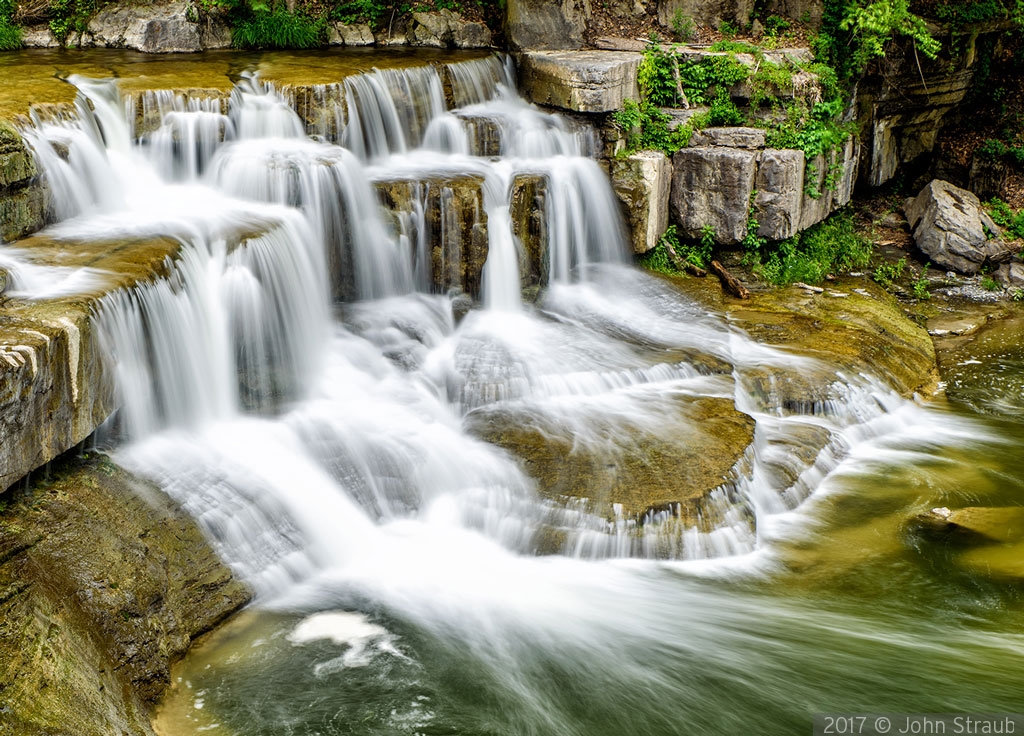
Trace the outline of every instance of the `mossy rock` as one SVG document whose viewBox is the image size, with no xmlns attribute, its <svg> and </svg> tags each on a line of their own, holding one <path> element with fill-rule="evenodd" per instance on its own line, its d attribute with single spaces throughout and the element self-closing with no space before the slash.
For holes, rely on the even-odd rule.
<svg viewBox="0 0 1024 736">
<path fill-rule="evenodd" d="M 591 510 L 609 519 L 617 518 L 616 506 L 624 517 L 642 520 L 649 512 L 670 511 L 689 524 L 708 523 L 704 502 L 709 492 L 735 480 L 734 471 L 753 439 L 754 419 L 736 410 L 730 399 L 679 397 L 660 400 L 666 419 L 657 432 L 614 419 L 592 427 L 592 437 L 583 442 L 568 424 L 561 424 L 556 418 L 498 407 L 485 407 L 470 413 L 466 419 L 469 431 L 519 457 L 525 471 L 536 480 L 540 495 L 552 500 L 587 499 Z"/>
<path fill-rule="evenodd" d="M 250 593 L 215 557 L 196 525 L 156 488 L 132 477 L 103 457 L 93 456 L 88 459 L 61 461 L 52 478 L 13 498 L 9 491 L 0 513 L 0 706 L 6 733 L 93 736 L 151 734 L 148 712 L 169 682 L 169 665 L 186 651 L 193 638 L 210 629 L 249 600 Z"/>
</svg>

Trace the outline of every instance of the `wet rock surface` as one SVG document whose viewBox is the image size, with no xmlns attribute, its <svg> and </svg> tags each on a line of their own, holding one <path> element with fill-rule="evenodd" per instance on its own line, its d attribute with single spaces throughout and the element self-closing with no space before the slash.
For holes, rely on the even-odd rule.
<svg viewBox="0 0 1024 736">
<path fill-rule="evenodd" d="M 193 522 L 154 487 L 128 475 L 100 455 L 63 461 L 49 480 L 42 480 L 25 492 L 4 494 L 0 516 L 0 710 L 3 714 L 1 733 L 28 736 L 47 734 L 94 736 L 151 734 L 148 711 L 169 683 L 169 665 L 184 654 L 193 638 L 213 627 L 248 601 L 251 593 L 217 559 Z"/>
</svg>

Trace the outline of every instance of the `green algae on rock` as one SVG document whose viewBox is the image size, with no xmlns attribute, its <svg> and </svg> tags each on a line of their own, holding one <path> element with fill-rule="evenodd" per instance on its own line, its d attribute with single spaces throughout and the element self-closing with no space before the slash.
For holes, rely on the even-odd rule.
<svg viewBox="0 0 1024 736">
<path fill-rule="evenodd" d="M 195 524 L 155 487 L 138 480 L 100 456 L 60 461 L 52 479 L 38 483 L 22 495 L 9 493 L 0 511 L 0 712 L 4 713 L 0 733 L 24 736 L 63 734 L 78 736 L 151 735 L 148 711 L 169 683 L 169 665 L 184 654 L 193 638 L 213 627 L 249 600 L 249 591 L 218 561 Z"/>
</svg>

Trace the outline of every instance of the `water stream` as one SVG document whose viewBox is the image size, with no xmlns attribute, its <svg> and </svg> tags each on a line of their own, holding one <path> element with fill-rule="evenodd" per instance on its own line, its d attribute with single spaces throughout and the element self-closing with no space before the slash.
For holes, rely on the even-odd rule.
<svg viewBox="0 0 1024 736">
<path fill-rule="evenodd" d="M 183 244 L 168 277 L 105 296 L 97 319 L 123 407 L 104 430 L 119 463 L 156 482 L 196 518 L 224 558 L 257 590 L 257 604 L 186 660 L 157 724 L 163 734 L 578 734 L 809 733 L 811 713 L 824 710 L 935 711 L 1019 709 L 1024 664 L 1020 588 L 953 550 L 923 544 L 906 520 L 935 506 L 1019 505 L 1024 486 L 1019 366 L 994 420 L 964 405 L 903 399 L 880 377 L 758 342 L 675 287 L 629 267 L 618 206 L 592 153 L 592 134 L 517 98 L 509 61 L 495 57 L 449 66 L 450 110 L 439 66 L 380 70 L 339 80 L 312 95 L 335 106 L 315 125 L 296 116 L 289 91 L 247 74 L 223 104 L 160 93 L 140 98 L 122 94 L 115 81 L 77 78 L 77 113 L 37 117 L 27 134 L 55 192 L 53 237 L 70 245 L 94 237 L 172 235 Z M 513 189 L 524 176 L 542 180 L 546 254 L 533 267 L 547 278 L 538 301 L 522 300 L 530 256 L 514 225 Z M 18 295 L 41 298 L 79 283 L 13 248 L 3 251 Z M 465 218 L 467 207 L 485 227 L 486 256 L 476 288 Z M 590 494 L 552 480 L 565 467 L 584 468 Z M 666 492 L 707 474 L 718 478 L 691 498 Z M 382 187 L 405 197 L 390 215 L 379 206 Z"/>
</svg>

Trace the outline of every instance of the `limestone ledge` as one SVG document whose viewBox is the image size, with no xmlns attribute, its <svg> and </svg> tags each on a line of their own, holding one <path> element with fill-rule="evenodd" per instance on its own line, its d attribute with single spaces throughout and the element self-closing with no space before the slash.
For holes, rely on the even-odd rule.
<svg viewBox="0 0 1024 736">
<path fill-rule="evenodd" d="M 156 238 L 140 241 L 96 241 L 75 244 L 74 249 L 41 235 L 19 241 L 19 249 L 28 252 L 38 262 L 96 269 L 106 274 L 103 284 L 90 293 L 39 301 L 0 297 L 0 489 L 5 489 L 23 476 L 71 448 L 89 436 L 115 408 L 112 386 L 103 376 L 101 355 L 92 319 L 102 297 L 111 291 L 130 287 L 165 274 L 168 262 L 178 253 L 180 242 L 171 238 Z"/>
</svg>

